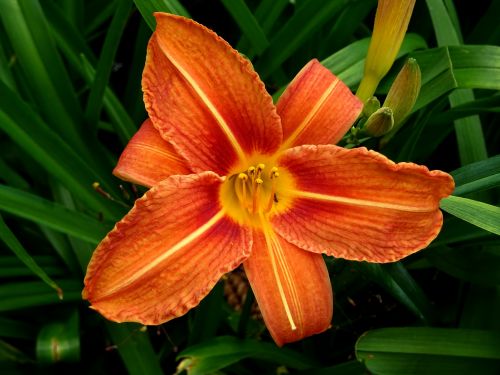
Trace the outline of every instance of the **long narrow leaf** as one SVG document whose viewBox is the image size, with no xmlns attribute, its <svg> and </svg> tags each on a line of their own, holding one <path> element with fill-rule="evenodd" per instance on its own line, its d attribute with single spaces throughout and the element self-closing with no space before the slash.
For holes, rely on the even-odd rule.
<svg viewBox="0 0 500 375">
<path fill-rule="evenodd" d="M 440 206 L 442 209 L 455 216 L 461 219 L 477 226 L 494 234 L 500 235 L 500 208 L 492 205 L 470 199 L 453 196 L 451 196 L 442 200 Z"/>
<path fill-rule="evenodd" d="M 55 290 L 60 298 L 63 298 L 62 290 L 46 273 L 35 261 L 26 250 L 11 231 L 4 221 L 0 214 L 0 238 L 15 255 L 37 276 L 44 282 L 49 286 Z"/>
</svg>

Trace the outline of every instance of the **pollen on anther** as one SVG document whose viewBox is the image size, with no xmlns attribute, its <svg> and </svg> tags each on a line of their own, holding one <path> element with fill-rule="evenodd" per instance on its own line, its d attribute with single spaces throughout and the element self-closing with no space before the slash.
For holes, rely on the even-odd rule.
<svg viewBox="0 0 500 375">
<path fill-rule="evenodd" d="M 255 181 L 255 183 L 261 185 L 259 184 L 263 184 L 263 180 L 261 178 L 257 178 Z"/>
<path fill-rule="evenodd" d="M 247 174 L 243 173 L 241 173 L 238 175 L 238 179 L 245 181 L 249 180 L 248 179 L 248 178 Z"/>
</svg>

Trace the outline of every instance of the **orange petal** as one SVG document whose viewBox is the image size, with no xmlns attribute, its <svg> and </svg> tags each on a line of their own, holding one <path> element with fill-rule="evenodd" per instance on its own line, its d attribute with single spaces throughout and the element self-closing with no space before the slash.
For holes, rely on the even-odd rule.
<svg viewBox="0 0 500 375">
<path fill-rule="evenodd" d="M 155 126 L 165 138 L 169 140 L 195 171 L 211 170 L 223 175 L 239 161 L 246 161 L 246 156 L 254 153 L 271 154 L 281 145 L 282 135 L 280 123 L 272 100 L 249 61 L 243 58 L 222 39 L 210 30 L 195 22 L 182 17 L 156 12 L 157 28 L 149 43 L 146 64 L 143 75 L 144 98 L 149 115 Z"/>
<path fill-rule="evenodd" d="M 318 146 L 302 146 L 291 149 L 284 153 L 279 163 L 295 176 L 296 191 L 290 193 L 296 197 L 289 211 L 273 218 L 276 231 L 286 239 L 304 249 L 353 260 L 364 260 L 374 262 L 390 262 L 398 260 L 427 246 L 437 235 L 442 225 L 442 214 L 439 208 L 439 201 L 453 192 L 454 184 L 452 176 L 440 171 L 430 171 L 425 167 L 410 163 L 395 164 L 379 153 L 362 148 L 349 150 L 331 145 Z"/>
<path fill-rule="evenodd" d="M 113 171 L 113 174 L 124 180 L 148 187 L 153 186 L 171 175 L 180 174 L 187 174 L 191 173 L 184 160 L 177 153 L 171 145 L 161 137 L 159 133 L 153 126 L 151 120 L 147 119 L 142 125 L 136 134 L 132 137 L 121 155 L 117 165 Z"/>
<path fill-rule="evenodd" d="M 244 263 L 244 267 L 267 327 L 277 345 L 283 345 L 326 330 L 330 326 L 333 309 L 333 301 L 332 290 L 327 270 L 322 255 L 305 252 L 283 239 L 268 229 L 265 233 L 261 231 L 254 231 L 254 243 L 251 256 Z"/>
<path fill-rule="evenodd" d="M 248 257 L 251 247 L 251 232 L 242 228 L 224 215 L 218 202 L 218 192 L 222 179 L 210 171 L 196 175 L 172 176 L 156 185 L 137 201 L 133 209 L 124 217 L 98 246 L 88 266 L 83 297 L 91 302 L 93 308 L 109 319 L 120 322 L 131 321 L 147 324 L 159 324 L 184 314 L 198 303 L 211 289 L 223 274 L 235 268 Z"/>
<path fill-rule="evenodd" d="M 312 60 L 301 70 L 287 88 L 278 101 L 277 110 L 282 122 L 284 143 L 282 149 L 305 144 L 322 144 L 337 143 L 350 128 L 362 110 L 362 102 L 352 94 L 347 86 L 316 60 Z"/>
</svg>

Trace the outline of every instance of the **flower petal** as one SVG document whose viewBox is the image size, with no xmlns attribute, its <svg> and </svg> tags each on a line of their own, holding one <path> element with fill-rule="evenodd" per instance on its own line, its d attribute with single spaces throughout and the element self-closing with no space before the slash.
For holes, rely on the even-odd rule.
<svg viewBox="0 0 500 375">
<path fill-rule="evenodd" d="M 276 343 L 280 346 L 326 330 L 330 326 L 333 309 L 333 295 L 328 273 L 322 255 L 309 253 L 298 248 L 285 240 L 268 229 L 264 232 L 259 230 L 254 232 L 254 243 L 251 256 L 244 263 L 244 267 L 267 327 Z"/>
<path fill-rule="evenodd" d="M 184 314 L 198 303 L 211 289 L 223 274 L 235 268 L 248 257 L 251 247 L 251 232 L 242 228 L 224 215 L 218 202 L 218 192 L 222 179 L 210 171 L 196 175 L 171 176 L 149 190 L 98 246 L 88 266 L 83 297 L 91 302 L 93 308 L 109 319 L 120 322 L 133 321 L 145 324 L 158 324 Z"/>
<path fill-rule="evenodd" d="M 425 167 L 410 163 L 395 164 L 381 154 L 362 148 L 349 150 L 331 145 L 318 146 L 302 146 L 291 149 L 284 153 L 279 163 L 295 177 L 296 191 L 290 193 L 296 197 L 289 211 L 274 217 L 272 221 L 277 232 L 285 238 L 303 249 L 353 260 L 363 260 L 375 262 L 390 262 L 398 260 L 427 246 L 437 235 L 442 225 L 442 214 L 439 208 L 439 201 L 453 192 L 454 182 L 450 175 L 440 171 L 430 171 Z"/>
<path fill-rule="evenodd" d="M 174 146 L 196 172 L 210 170 L 223 175 L 239 161 L 245 161 L 247 156 L 255 153 L 264 154 L 271 154 L 281 145 L 282 135 L 280 122 L 271 98 L 248 60 L 244 59 L 222 39 L 210 30 L 195 22 L 182 17 L 156 12 L 157 28 L 149 43 L 147 59 L 142 82 L 146 107 L 155 126 Z"/>
<path fill-rule="evenodd" d="M 277 103 L 277 111 L 281 118 L 283 130 L 283 144 L 282 149 L 305 144 L 322 144 L 337 143 L 350 128 L 362 110 L 362 102 L 352 94 L 348 87 L 315 59 L 307 64 L 297 75 L 284 92 Z"/>
<path fill-rule="evenodd" d="M 148 187 L 153 186 L 171 175 L 180 174 L 187 174 L 191 173 L 184 160 L 174 149 L 170 144 L 161 137 L 159 133 L 153 126 L 151 120 L 147 119 L 142 125 L 136 134 L 130 140 L 120 157 L 116 167 L 113 171 L 113 174 L 124 180 Z"/>
</svg>

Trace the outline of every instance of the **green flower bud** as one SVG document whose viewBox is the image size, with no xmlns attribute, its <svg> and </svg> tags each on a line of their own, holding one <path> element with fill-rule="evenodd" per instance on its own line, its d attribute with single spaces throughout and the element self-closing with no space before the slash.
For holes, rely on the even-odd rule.
<svg viewBox="0 0 500 375">
<path fill-rule="evenodd" d="M 418 64 L 416 60 L 412 58 L 409 58 L 399 73 L 394 81 L 384 102 L 383 107 L 387 107 L 392 108 L 394 120 L 394 126 L 391 132 L 384 137 L 381 141 L 382 146 L 386 144 L 399 129 L 408 115 L 410 114 L 419 94 L 421 85 L 421 72 Z"/>
<path fill-rule="evenodd" d="M 363 111 L 363 115 L 367 117 L 371 115 L 380 108 L 380 103 L 378 99 L 374 96 L 371 96 L 364 104 Z"/>
<path fill-rule="evenodd" d="M 394 123 L 393 112 L 390 108 L 386 107 L 382 107 L 373 113 L 368 119 L 363 127 L 363 131 L 367 134 L 374 137 L 379 137 L 389 132 L 393 127 Z"/>
</svg>

